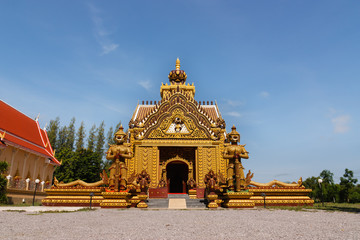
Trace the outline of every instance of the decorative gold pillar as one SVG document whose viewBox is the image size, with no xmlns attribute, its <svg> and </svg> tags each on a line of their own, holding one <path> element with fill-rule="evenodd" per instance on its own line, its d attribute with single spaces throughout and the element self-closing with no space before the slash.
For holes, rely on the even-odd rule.
<svg viewBox="0 0 360 240">
<path fill-rule="evenodd" d="M 219 146 L 219 150 L 217 155 L 218 161 L 220 164 L 220 172 L 226 180 L 227 176 L 227 159 L 225 159 L 223 158 L 223 154 L 225 150 L 224 141 L 225 139 L 224 134 L 221 134 L 220 136 L 220 140 L 218 140 L 222 143 Z"/>
<path fill-rule="evenodd" d="M 205 176 L 204 169 L 204 153 L 204 148 L 202 147 L 198 147 L 197 154 L 197 168 L 198 170 L 197 175 L 198 187 L 201 188 L 205 188 L 204 177 Z"/>
<path fill-rule="evenodd" d="M 151 164 L 151 168 L 147 172 L 150 174 L 151 184 L 150 182 L 150 187 L 155 188 L 157 187 L 158 181 L 158 169 L 159 163 L 158 148 L 155 146 L 153 146 L 152 149 Z M 151 169 L 151 172 L 150 170 Z"/>
</svg>

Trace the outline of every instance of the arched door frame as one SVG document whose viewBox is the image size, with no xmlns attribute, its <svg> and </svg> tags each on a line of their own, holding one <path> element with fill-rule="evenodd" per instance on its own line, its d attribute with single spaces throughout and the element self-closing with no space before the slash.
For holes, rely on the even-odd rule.
<svg viewBox="0 0 360 240">
<path fill-rule="evenodd" d="M 177 163 L 185 164 L 187 167 L 187 179 L 191 178 L 190 177 L 190 173 L 191 163 L 187 160 L 177 155 L 173 158 L 166 160 L 163 164 L 163 168 L 166 169 L 165 174 L 165 178 L 168 179 L 168 174 L 167 169 L 168 165 L 174 163 L 179 162 Z M 168 184 L 168 192 L 169 190 L 170 184 L 169 186 Z M 186 185 L 186 182 L 185 183 Z"/>
</svg>

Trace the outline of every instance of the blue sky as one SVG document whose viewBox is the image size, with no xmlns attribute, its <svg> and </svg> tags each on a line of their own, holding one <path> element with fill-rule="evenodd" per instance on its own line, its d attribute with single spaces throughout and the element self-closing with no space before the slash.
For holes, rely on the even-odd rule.
<svg viewBox="0 0 360 240">
<path fill-rule="evenodd" d="M 0 6 L 0 98 L 34 119 L 40 113 L 41 127 L 59 115 L 62 124 L 67 124 L 75 116 L 78 124 L 83 120 L 88 128 L 104 120 L 107 128 L 114 126 L 121 120 L 126 126 L 139 100 L 160 100 L 159 88 L 162 82 L 168 82 L 167 75 L 175 66 L 176 57 L 180 58 L 182 67 L 188 75 L 187 82 L 196 84 L 196 100 L 217 101 L 229 132 L 233 124 L 241 134 L 241 141 L 250 153 L 250 158 L 244 161 L 244 167 L 255 173 L 253 181 L 266 182 L 276 179 L 283 181 L 297 181 L 299 177 L 317 176 L 324 168 L 334 172 L 336 182 L 348 167 L 360 179 L 359 151 L 360 147 L 359 105 L 360 101 L 360 1 L 191 1 L 1 1 Z"/>
</svg>

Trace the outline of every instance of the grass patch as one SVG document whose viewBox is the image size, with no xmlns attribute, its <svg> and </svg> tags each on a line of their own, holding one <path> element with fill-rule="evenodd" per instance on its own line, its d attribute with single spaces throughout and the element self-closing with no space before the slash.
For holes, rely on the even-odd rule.
<svg viewBox="0 0 360 240">
<path fill-rule="evenodd" d="M 324 206 L 322 206 L 322 203 L 316 203 L 312 206 L 267 206 L 267 209 L 273 210 L 278 209 L 282 210 L 301 211 L 305 211 L 311 209 L 317 210 L 334 211 L 346 212 L 359 213 L 360 211 L 360 203 L 324 203 Z"/>
<path fill-rule="evenodd" d="M 336 211 L 347 212 L 360 213 L 360 203 L 324 203 L 324 205 L 323 207 L 321 203 L 317 203 L 312 207 L 306 207 L 309 208 L 322 210 L 331 211 Z"/>
<path fill-rule="evenodd" d="M 4 206 L 19 207 L 24 207 L 33 206 L 32 203 L 21 203 L 17 204 L 0 204 L 0 206 Z M 34 206 L 42 206 L 42 203 L 38 202 L 36 202 L 35 201 Z"/>
<path fill-rule="evenodd" d="M 75 211 L 93 211 L 97 210 L 97 209 L 93 207 L 94 208 L 85 207 L 87 208 L 82 208 Z"/>
<path fill-rule="evenodd" d="M 265 208 L 272 210 L 283 210 L 298 211 L 305 211 L 306 207 L 307 208 L 309 207 L 301 206 L 268 206 Z"/>
<path fill-rule="evenodd" d="M 24 210 L 14 210 L 8 209 L 10 210 L 5 210 L 3 211 L 10 212 L 17 212 L 21 213 L 22 212 L 27 212 Z"/>
<path fill-rule="evenodd" d="M 70 210 L 55 210 L 41 211 L 38 213 L 66 213 L 77 212 L 90 211 L 94 211 L 97 209 L 95 208 L 82 208 L 80 209 L 74 210 L 68 211 Z"/>
</svg>

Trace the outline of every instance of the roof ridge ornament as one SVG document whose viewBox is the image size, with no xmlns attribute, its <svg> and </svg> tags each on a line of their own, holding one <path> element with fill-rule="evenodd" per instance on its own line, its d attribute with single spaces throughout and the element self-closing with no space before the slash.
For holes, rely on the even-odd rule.
<svg viewBox="0 0 360 240">
<path fill-rule="evenodd" d="M 176 66 L 175 64 L 176 67 L 176 70 L 180 70 L 180 62 L 179 58 L 177 58 L 176 62 Z"/>
<path fill-rule="evenodd" d="M 175 84 L 179 85 L 180 84 L 184 84 L 187 78 L 185 71 L 180 69 L 180 62 L 179 58 L 177 58 L 175 66 L 175 70 L 170 71 L 169 75 L 168 76 L 169 79 L 171 84 Z"/>
</svg>

